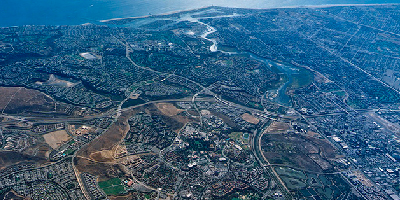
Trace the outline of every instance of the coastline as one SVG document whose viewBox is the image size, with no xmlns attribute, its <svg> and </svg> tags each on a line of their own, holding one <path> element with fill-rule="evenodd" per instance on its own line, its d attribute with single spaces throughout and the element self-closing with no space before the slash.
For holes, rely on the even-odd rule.
<svg viewBox="0 0 400 200">
<path fill-rule="evenodd" d="M 100 23 L 109 23 L 116 22 L 124 20 L 130 20 L 143 19 L 152 18 L 163 17 L 180 13 L 186 13 L 196 11 L 200 11 L 204 9 L 217 8 L 239 9 L 258 10 L 262 10 L 283 9 L 288 9 L 305 8 L 309 8 L 313 9 L 318 8 L 342 7 L 354 7 L 375 6 L 383 6 L 400 5 L 400 3 L 383 3 L 381 4 L 332 4 L 316 5 L 312 5 L 290 6 L 277 7 L 267 8 L 251 8 L 235 7 L 213 6 L 207 6 L 196 8 L 183 10 L 179 10 L 163 13 L 151 15 L 138 16 L 134 17 L 117 18 L 113 18 L 109 19 L 99 20 Z"/>
<path fill-rule="evenodd" d="M 400 5 L 400 3 L 386 3 L 378 4 L 374 3 L 376 4 L 332 4 L 316 5 L 312 5 L 296 6 L 292 6 L 278 7 L 281 8 L 321 8 L 338 7 L 356 7 L 373 6 L 385 6 L 396 5 Z"/>
<path fill-rule="evenodd" d="M 107 23 L 113 21 L 127 20 L 144 19 L 154 17 L 161 17 L 175 14 L 182 13 L 191 12 L 200 10 L 207 9 L 215 7 L 216 8 L 220 6 L 206 6 L 197 8 L 182 10 L 178 10 L 164 13 L 152 15 L 147 15 L 134 17 L 116 18 L 101 20 L 98 21 L 102 23 Z M 223 8 L 227 8 L 229 7 L 225 7 Z"/>
</svg>

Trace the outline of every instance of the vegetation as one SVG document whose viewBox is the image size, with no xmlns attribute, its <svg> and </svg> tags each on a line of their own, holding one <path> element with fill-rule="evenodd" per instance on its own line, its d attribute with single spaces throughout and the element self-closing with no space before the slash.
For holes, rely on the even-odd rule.
<svg viewBox="0 0 400 200">
<path fill-rule="evenodd" d="M 117 195 L 121 194 L 125 191 L 125 187 L 122 184 L 122 180 L 118 178 L 114 178 L 106 181 L 103 181 L 98 183 L 99 187 L 108 195 Z"/>
</svg>

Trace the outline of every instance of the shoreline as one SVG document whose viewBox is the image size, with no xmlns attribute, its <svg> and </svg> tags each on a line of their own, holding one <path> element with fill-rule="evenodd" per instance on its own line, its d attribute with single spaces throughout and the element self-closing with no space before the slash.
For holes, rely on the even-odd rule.
<svg viewBox="0 0 400 200">
<path fill-rule="evenodd" d="M 140 19 L 144 19 L 152 17 L 165 16 L 171 15 L 179 13 L 188 12 L 190 12 L 198 10 L 206 9 L 215 7 L 219 7 L 217 6 L 206 6 L 202 7 L 196 8 L 184 10 L 178 10 L 164 13 L 151 15 L 138 16 L 134 17 L 116 18 L 107 19 L 103 20 L 99 20 L 99 22 L 103 23 L 107 23 L 112 21 L 129 20 Z"/>
<path fill-rule="evenodd" d="M 181 13 L 191 12 L 193 11 L 211 8 L 225 8 L 238 9 L 259 10 L 263 10 L 282 9 L 286 9 L 307 8 L 320 8 L 341 7 L 353 7 L 358 6 L 356 7 L 369 6 L 383 6 L 400 5 L 400 3 L 386 3 L 378 4 L 374 3 L 376 4 L 332 4 L 316 5 L 312 5 L 290 6 L 277 7 L 269 8 L 252 8 L 234 7 L 214 6 L 215 5 L 210 6 L 206 6 L 197 8 L 180 10 L 151 15 L 147 15 L 132 17 L 111 18 L 111 19 L 98 20 L 98 22 L 103 23 L 109 23 L 115 21 L 127 20 L 144 19 L 154 17 L 160 17 Z"/>
<path fill-rule="evenodd" d="M 278 7 L 281 8 L 321 8 L 338 7 L 354 7 L 371 6 L 385 6 L 396 5 L 400 5 L 400 3 L 384 3 L 380 4 L 374 3 L 376 4 L 332 4 L 316 5 L 312 5 L 296 6 L 292 6 Z"/>
</svg>

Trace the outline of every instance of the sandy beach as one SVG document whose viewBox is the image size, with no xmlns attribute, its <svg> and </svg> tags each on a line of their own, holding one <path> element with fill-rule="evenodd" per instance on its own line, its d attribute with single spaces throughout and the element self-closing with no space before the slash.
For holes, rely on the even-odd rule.
<svg viewBox="0 0 400 200">
<path fill-rule="evenodd" d="M 241 7 L 230 7 L 210 6 L 205 6 L 203 7 L 197 8 L 184 10 L 180 10 L 169 12 L 158 14 L 152 15 L 148 15 L 133 17 L 120 18 L 116 18 L 101 20 L 98 22 L 105 23 L 109 23 L 113 21 L 130 20 L 141 19 L 162 17 L 179 13 L 184 13 L 203 10 L 203 9 L 214 8 L 231 8 L 236 9 Z M 242 9 L 257 10 L 267 10 L 283 8 L 289 9 L 302 8 L 324 8 L 335 7 L 356 6 L 382 6 L 399 5 L 399 3 L 389 3 L 385 4 L 335 4 L 317 5 L 313 5 L 293 6 L 288 6 L 269 8 L 244 8 Z"/>
</svg>

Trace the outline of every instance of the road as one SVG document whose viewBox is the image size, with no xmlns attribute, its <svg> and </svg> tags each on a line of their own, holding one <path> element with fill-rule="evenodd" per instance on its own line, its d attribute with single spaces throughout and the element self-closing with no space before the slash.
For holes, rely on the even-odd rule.
<svg viewBox="0 0 400 200">
<path fill-rule="evenodd" d="M 278 183 L 277 184 L 280 190 L 285 193 L 285 197 L 286 199 L 290 199 L 291 195 L 289 190 L 276 172 L 272 166 L 274 166 L 275 165 L 269 163 L 269 162 L 262 153 L 261 146 L 261 138 L 265 129 L 271 124 L 271 120 L 270 122 L 265 123 L 261 129 L 257 130 L 255 130 L 251 138 L 251 142 L 250 143 L 252 151 L 256 158 L 259 163 L 264 169 L 267 173 L 270 169 L 271 173 L 272 171 L 271 178 L 275 177 L 275 179 Z"/>
<path fill-rule="evenodd" d="M 130 46 L 127 42 L 123 42 L 119 39 L 117 39 L 120 43 L 124 45 L 126 49 L 126 58 L 137 68 L 150 71 L 161 75 L 170 76 L 175 76 L 192 83 L 196 85 L 200 88 L 200 91 L 192 96 L 180 99 L 171 99 L 151 101 L 125 108 L 122 108 L 123 103 L 130 97 L 125 98 L 118 106 L 116 109 L 112 109 L 106 112 L 96 115 L 88 116 L 81 118 L 62 117 L 56 118 L 30 117 L 12 116 L 3 114 L 2 117 L 6 117 L 12 119 L 12 121 L 26 121 L 52 123 L 64 123 L 83 122 L 98 118 L 102 118 L 108 116 L 115 116 L 112 124 L 101 134 L 94 139 L 95 140 L 108 130 L 119 118 L 123 112 L 143 106 L 155 103 L 185 101 L 185 102 L 206 101 L 217 101 L 228 106 L 237 107 L 247 111 L 260 113 L 262 111 L 237 104 L 224 100 L 219 97 L 208 88 L 203 86 L 199 83 L 182 76 L 170 73 L 160 72 L 148 67 L 144 67 L 137 64 L 130 57 L 131 50 Z M 254 136 L 252 143 L 253 152 L 261 166 L 268 172 L 272 171 L 271 178 L 275 179 L 282 192 L 286 191 L 289 196 L 291 194 L 283 182 L 275 171 L 270 163 L 265 158 L 262 154 L 260 143 L 263 129 L 261 129 Z M 80 172 L 76 167 L 74 161 L 77 157 L 77 152 L 86 147 L 90 142 L 84 145 L 71 156 L 73 159 L 72 165 L 78 182 L 86 199 L 91 199 L 85 188 L 80 176 Z M 198 95 L 203 92 L 212 95 L 214 98 L 199 98 Z M 0 125 L 4 125 L 1 122 Z M 197 111 L 201 114 L 199 110 Z"/>
</svg>

